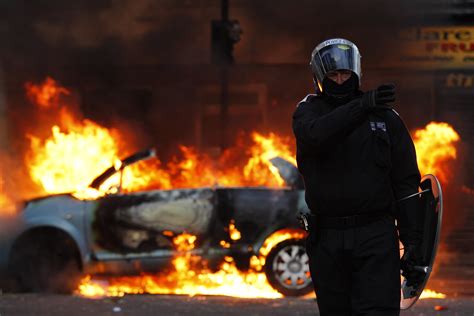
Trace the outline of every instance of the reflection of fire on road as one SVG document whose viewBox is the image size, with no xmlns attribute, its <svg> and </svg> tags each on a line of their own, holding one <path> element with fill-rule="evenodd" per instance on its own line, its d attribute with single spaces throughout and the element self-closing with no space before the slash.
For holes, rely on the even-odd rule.
<svg viewBox="0 0 474 316">
<path fill-rule="evenodd" d="M 52 126 L 48 127 L 51 132 L 44 138 L 34 134 L 28 136 L 30 147 L 25 159 L 31 179 L 41 188 L 42 193 L 50 194 L 74 191 L 76 197 L 84 199 L 95 199 L 117 188 L 119 182 L 124 192 L 151 189 L 192 188 L 204 186 L 261 186 L 280 187 L 285 185 L 279 173 L 271 163 L 271 159 L 278 156 L 296 164 L 294 151 L 290 143 L 291 137 L 282 137 L 272 133 L 265 135 L 253 131 L 250 140 L 239 140 L 235 146 L 224 151 L 216 158 L 184 145 L 179 146 L 180 155 L 165 164 L 157 159 L 139 163 L 124 169 L 122 175 L 117 174 L 97 190 L 86 188 L 100 172 L 111 166 L 119 170 L 120 164 L 119 156 L 127 154 L 137 149 L 123 143 L 122 135 L 117 131 L 103 127 L 92 121 L 78 118 L 60 98 L 71 93 L 65 88 L 58 86 L 53 79 L 47 78 L 43 85 L 26 84 L 27 95 L 40 111 L 54 111 L 58 121 Z M 137 277 L 123 277 L 111 278 L 105 283 L 94 280 L 88 275 L 82 280 L 77 292 L 81 295 L 89 297 L 106 296 L 119 296 L 127 293 L 198 294 L 210 294 L 246 297 L 282 297 L 268 283 L 262 269 L 266 257 L 273 246 L 287 239 L 305 237 L 301 231 L 280 231 L 269 237 L 261 248 L 259 256 L 251 257 L 251 271 L 243 272 L 238 270 L 231 257 L 226 257 L 218 272 L 211 272 L 203 263 L 201 258 L 186 251 L 194 248 L 195 236 L 185 234 L 174 237 L 174 243 L 179 254 L 173 260 L 173 270 L 163 275 L 144 275 Z M 455 142 L 460 138 L 447 123 L 431 123 L 424 129 L 415 131 L 414 138 L 418 153 L 420 169 L 424 172 L 436 173 L 446 182 L 449 178 L 449 170 L 442 165 L 445 160 L 456 158 Z M 240 239 L 240 232 L 232 221 L 228 229 L 230 241 L 221 241 L 222 248 L 229 248 L 232 241 Z M 0 181 L 0 204 L 3 200 L 2 185 Z"/>
</svg>

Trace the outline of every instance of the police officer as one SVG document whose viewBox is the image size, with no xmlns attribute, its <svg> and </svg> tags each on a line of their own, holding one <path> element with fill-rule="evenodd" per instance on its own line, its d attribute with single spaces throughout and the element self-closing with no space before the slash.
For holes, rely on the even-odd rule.
<svg viewBox="0 0 474 316">
<path fill-rule="evenodd" d="M 365 93 L 359 90 L 361 79 L 360 53 L 356 45 L 346 39 L 336 38 L 319 43 L 312 53 L 310 62 L 317 94 L 308 96 L 299 103 L 293 115 L 293 130 L 296 138 L 298 168 L 304 179 L 306 202 L 312 214 L 310 218 L 310 232 L 307 242 L 310 270 L 321 315 L 399 315 L 400 299 L 400 270 L 399 237 L 405 247 L 405 255 L 401 262 L 405 274 L 411 282 L 417 282 L 418 274 L 410 275 L 413 266 L 420 262 L 421 223 L 419 202 L 417 198 L 397 203 L 401 198 L 417 192 L 420 179 L 413 142 L 401 118 L 388 104 L 395 100 L 395 85 L 386 84 Z M 396 217 L 399 231 L 394 222 Z"/>
</svg>

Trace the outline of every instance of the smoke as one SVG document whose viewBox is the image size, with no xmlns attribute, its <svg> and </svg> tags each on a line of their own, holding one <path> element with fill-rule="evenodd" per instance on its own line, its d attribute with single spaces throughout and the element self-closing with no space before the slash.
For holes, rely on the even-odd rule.
<svg viewBox="0 0 474 316">
<path fill-rule="evenodd" d="M 61 15 L 57 14 L 55 19 L 43 19 L 36 22 L 33 26 L 40 36 L 47 42 L 52 45 L 56 45 L 63 42 L 69 42 L 74 44 L 79 47 L 87 47 L 98 46 L 98 44 L 109 38 L 117 38 L 124 41 L 132 41 L 137 40 L 156 26 L 146 21 L 149 12 L 154 10 L 155 1 L 136 1 L 129 0 L 122 1 L 118 4 L 93 10 L 88 10 L 88 14 L 83 14 L 82 10 L 63 11 Z"/>
</svg>

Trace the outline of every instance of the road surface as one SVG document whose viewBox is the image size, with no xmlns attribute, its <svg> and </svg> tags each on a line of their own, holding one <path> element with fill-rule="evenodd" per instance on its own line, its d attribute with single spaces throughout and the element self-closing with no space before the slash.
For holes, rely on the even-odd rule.
<svg viewBox="0 0 474 316">
<path fill-rule="evenodd" d="M 172 295 L 129 295 L 119 298 L 88 299 L 76 296 L 64 295 L 30 294 L 2 294 L 0 298 L 0 316 L 29 315 L 46 315 L 50 316 L 59 315 L 73 316 L 78 315 L 171 315 L 188 316 L 213 315 L 275 316 L 292 315 L 319 315 L 315 300 L 306 298 L 260 299 L 243 299 L 226 297 L 200 296 L 195 297 Z M 402 312 L 400 316 L 457 315 L 474 316 L 474 297 L 465 297 L 464 298 L 438 299 L 426 299 L 418 302 L 414 308 L 406 312 Z"/>
</svg>

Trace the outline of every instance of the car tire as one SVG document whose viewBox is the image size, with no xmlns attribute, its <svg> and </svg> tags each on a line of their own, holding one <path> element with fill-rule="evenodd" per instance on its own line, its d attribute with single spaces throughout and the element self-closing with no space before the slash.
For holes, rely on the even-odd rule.
<svg viewBox="0 0 474 316">
<path fill-rule="evenodd" d="M 271 286 L 279 292 L 286 296 L 302 296 L 308 294 L 313 291 L 313 287 L 309 270 L 309 258 L 306 252 L 304 239 L 290 239 L 282 242 L 276 245 L 267 256 L 264 268 L 267 279 Z"/>
<path fill-rule="evenodd" d="M 34 241 L 29 238 L 30 243 L 26 244 L 22 244 L 14 251 L 10 265 L 10 269 L 13 273 L 20 287 L 21 291 L 32 292 L 70 294 L 77 288 L 81 275 L 80 266 L 77 257 L 77 252 L 76 247 L 72 239 L 63 237 L 63 239 L 59 239 L 48 237 Z"/>
</svg>

